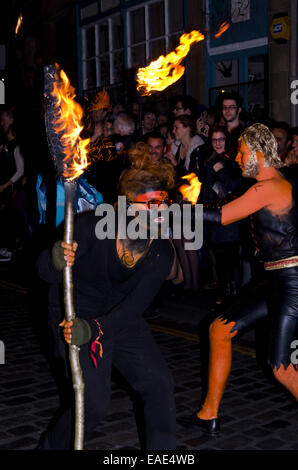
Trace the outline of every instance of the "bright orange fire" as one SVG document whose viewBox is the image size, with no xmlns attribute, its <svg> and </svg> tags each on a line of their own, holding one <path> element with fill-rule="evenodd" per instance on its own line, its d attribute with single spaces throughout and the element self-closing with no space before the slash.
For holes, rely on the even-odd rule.
<svg viewBox="0 0 298 470">
<path fill-rule="evenodd" d="M 18 18 L 17 23 L 15 30 L 15 35 L 17 35 L 18 34 L 23 22 L 23 16 L 21 12 Z"/>
<path fill-rule="evenodd" d="M 190 33 L 186 33 L 181 36 L 179 41 L 180 43 L 176 49 L 165 56 L 161 55 L 157 60 L 151 62 L 147 67 L 139 68 L 137 74 L 137 82 L 138 80 L 137 90 L 144 96 L 149 95 L 154 91 L 162 91 L 180 79 L 184 75 L 185 67 L 181 64 L 182 60 L 189 54 L 190 46 L 195 42 L 203 41 L 206 37 L 199 31 L 195 30 Z M 223 22 L 220 27 L 218 32 L 213 36 L 218 39 L 230 26 L 228 22 Z"/>
<path fill-rule="evenodd" d="M 214 36 L 215 38 L 219 38 L 230 26 L 228 22 L 224 21 L 226 22 L 224 22 L 220 25 L 219 30 Z"/>
<path fill-rule="evenodd" d="M 179 189 L 182 194 L 184 199 L 188 201 L 193 205 L 195 205 L 198 199 L 201 190 L 201 186 L 202 184 L 199 180 L 195 173 L 191 173 L 187 175 L 186 175 L 182 178 L 187 180 L 189 184 L 186 184 L 179 187 Z"/>
<path fill-rule="evenodd" d="M 162 91 L 181 78 L 185 71 L 185 67 L 181 63 L 188 53 L 191 45 L 195 42 L 203 41 L 205 36 L 198 31 L 195 30 L 190 33 L 184 34 L 180 37 L 180 43 L 175 50 L 165 56 L 161 55 L 158 59 L 152 62 L 146 67 L 139 69 L 137 75 L 138 84 L 137 89 L 144 95 L 150 95 L 154 91 Z"/>
<path fill-rule="evenodd" d="M 72 87 L 68 78 L 64 71 L 59 70 L 60 79 L 54 83 L 52 94 L 55 98 L 55 109 L 56 107 L 54 128 L 56 132 L 60 134 L 60 139 L 65 152 L 64 165 L 64 171 L 63 175 L 65 179 L 70 181 L 79 177 L 88 165 L 86 148 L 91 139 L 81 139 L 80 134 L 83 128 L 81 121 L 83 111 L 80 105 L 74 100 L 75 96 L 74 88 Z"/>
</svg>

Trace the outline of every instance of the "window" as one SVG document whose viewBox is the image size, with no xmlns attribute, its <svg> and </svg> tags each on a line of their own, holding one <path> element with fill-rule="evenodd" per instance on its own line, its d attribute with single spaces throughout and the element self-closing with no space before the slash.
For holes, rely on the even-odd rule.
<svg viewBox="0 0 298 470">
<path fill-rule="evenodd" d="M 123 71 L 123 31 L 121 17 L 117 14 L 95 24 L 84 27 L 82 29 L 83 61 L 83 90 L 91 90 L 102 86 L 107 87 L 121 82 Z"/>
<path fill-rule="evenodd" d="M 127 36 L 126 40 L 127 48 L 127 65 L 129 69 L 147 65 L 151 61 L 158 58 L 161 54 L 165 54 L 177 47 L 179 43 L 179 38 L 183 32 L 184 21 L 183 16 L 183 6 L 184 0 L 148 0 L 136 6 L 127 9 Z M 83 90 L 89 92 L 101 87 L 109 87 L 121 84 L 123 80 L 124 60 L 124 44 L 122 18 L 119 12 L 91 24 L 87 24 L 81 27 L 82 41 L 82 62 Z M 105 8 L 111 8 L 119 5 L 119 1 L 101 0 L 101 12 Z"/>
<path fill-rule="evenodd" d="M 107 10 L 109 10 L 118 6 L 119 6 L 120 2 L 120 0 L 101 0 L 101 9 L 103 12 Z"/>
<path fill-rule="evenodd" d="M 127 15 L 128 47 L 128 68 L 137 68 L 141 66 L 145 66 L 147 62 L 156 59 L 162 54 L 164 54 L 176 48 L 179 42 L 179 38 L 183 31 L 183 0 L 158 0 L 151 1 L 129 10 Z"/>
</svg>

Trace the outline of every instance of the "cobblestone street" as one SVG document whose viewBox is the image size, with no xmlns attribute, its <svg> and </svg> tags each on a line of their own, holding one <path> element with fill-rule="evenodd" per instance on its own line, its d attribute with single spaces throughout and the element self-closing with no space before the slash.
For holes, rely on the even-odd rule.
<svg viewBox="0 0 298 470">
<path fill-rule="evenodd" d="M 196 332 L 161 317 L 150 322 L 155 337 L 172 371 L 176 383 L 175 393 L 177 409 L 177 443 L 179 449 L 218 450 L 298 450 L 298 407 L 289 396 L 270 377 L 266 377 L 263 371 L 257 364 L 253 347 L 244 347 L 240 341 L 234 345 L 232 370 L 220 411 L 222 431 L 218 437 L 210 437 L 192 429 L 185 429 L 179 422 L 179 418 L 190 416 L 199 404 L 201 391 L 200 374 L 200 347 Z M 8 281 L 0 281 L 1 308 L 0 313 L 0 339 L 5 345 L 5 364 L 0 364 L 0 450 L 32 450 L 37 446 L 39 439 L 59 405 L 59 398 L 55 384 L 39 341 L 36 315 L 29 311 L 27 289 Z M 126 390 L 113 382 L 111 405 L 107 417 L 89 441 L 85 443 L 85 448 L 91 450 L 140 449 L 132 401 Z M 181 307 L 187 310 L 187 306 Z"/>
</svg>

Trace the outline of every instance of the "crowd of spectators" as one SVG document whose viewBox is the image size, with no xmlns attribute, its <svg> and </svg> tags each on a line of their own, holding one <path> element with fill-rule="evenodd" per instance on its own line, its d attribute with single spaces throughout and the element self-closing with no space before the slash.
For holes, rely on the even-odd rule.
<svg viewBox="0 0 298 470">
<path fill-rule="evenodd" d="M 103 201 L 113 204 L 117 201 L 119 179 L 122 172 L 131 165 L 133 150 L 138 142 L 142 142 L 150 156 L 153 163 L 161 166 L 166 162 L 175 168 L 176 187 L 171 198 L 177 200 L 182 177 L 190 173 L 196 173 L 203 186 L 197 202 L 210 207 L 219 206 L 242 194 L 253 181 L 244 179 L 235 159 L 237 152 L 239 136 L 246 126 L 253 123 L 243 120 L 242 98 L 236 92 L 224 92 L 217 101 L 216 106 L 208 109 L 189 96 L 176 96 L 170 105 L 164 102 L 162 106 L 133 103 L 126 106 L 106 100 L 104 105 L 95 107 L 90 100 L 85 111 L 85 126 L 82 136 L 90 139 L 89 150 L 90 164 L 83 176 L 85 183 L 101 196 Z M 56 236 L 57 184 L 43 126 L 43 116 L 41 111 L 34 139 L 26 142 L 26 135 L 18 131 L 24 127 L 22 122 L 18 122 L 16 108 L 10 107 L 1 111 L 0 162 L 0 216 L 1 220 L 0 253 L 0 262 L 10 262 L 31 243 L 37 241 L 38 246 L 53 242 Z M 188 251 L 184 249 L 184 240 L 173 240 L 179 261 L 180 269 L 177 279 L 172 282 L 172 295 L 177 296 L 195 295 L 203 289 L 216 289 L 216 302 L 220 304 L 230 297 L 238 294 L 240 288 L 252 277 L 254 270 L 254 250 L 249 229 L 249 222 L 245 221 L 225 227 L 212 224 L 204 225 L 204 241 L 201 249 Z M 286 122 L 275 122 L 269 119 L 265 123 L 270 127 L 277 141 L 279 154 L 296 178 L 295 165 L 298 161 L 298 128 L 291 129 Z M 41 218 L 41 181 L 43 185 L 46 204 Z M 36 156 L 33 165 L 31 152 Z"/>
</svg>

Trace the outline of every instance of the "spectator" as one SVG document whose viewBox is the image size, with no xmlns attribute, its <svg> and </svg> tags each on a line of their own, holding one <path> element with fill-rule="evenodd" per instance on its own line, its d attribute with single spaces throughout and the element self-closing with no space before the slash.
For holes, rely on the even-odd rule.
<svg viewBox="0 0 298 470">
<path fill-rule="evenodd" d="M 129 149 L 131 145 L 134 141 L 135 123 L 134 119 L 125 112 L 120 112 L 114 120 L 113 127 L 113 132 L 114 136 L 119 136 L 121 138 L 114 137 L 114 141 L 116 146 L 117 152 Z"/>
<path fill-rule="evenodd" d="M 1 229 L 0 252 L 0 261 L 11 261 L 14 250 L 16 250 L 18 243 L 22 243 L 28 234 L 29 228 L 27 224 L 26 200 L 24 186 L 26 181 L 24 175 L 24 159 L 17 140 L 14 119 L 14 113 L 10 110 L 6 110 L 1 113 L 1 125 L 4 135 L 0 156 L 0 208 L 2 231 Z"/>
<path fill-rule="evenodd" d="M 291 130 L 289 125 L 285 122 L 277 122 L 273 125 L 272 132 L 277 142 L 278 148 L 278 154 L 282 161 L 285 161 L 291 145 Z"/>
<path fill-rule="evenodd" d="M 111 106 L 110 99 L 108 94 L 104 89 L 96 95 L 91 103 L 88 113 L 90 116 L 91 123 L 89 125 L 91 133 L 91 141 L 95 142 L 99 136 L 100 138 L 103 134 L 104 121 L 111 110 Z"/>
<path fill-rule="evenodd" d="M 107 117 L 104 122 L 103 133 L 103 135 L 105 138 L 111 136 L 113 132 L 113 118 L 111 117 Z"/>
<path fill-rule="evenodd" d="M 288 153 L 287 158 L 286 156 L 285 162 L 287 166 L 297 165 L 298 163 L 298 127 L 294 127 L 292 131 L 292 148 Z"/>
<path fill-rule="evenodd" d="M 125 107 L 124 108 L 123 104 L 119 103 L 117 104 L 113 107 L 113 117 L 115 118 L 121 113 L 126 112 Z"/>
<path fill-rule="evenodd" d="M 120 174 L 127 165 L 127 152 L 134 140 L 133 134 L 135 127 L 134 121 L 127 113 L 121 112 L 115 117 L 113 124 L 113 133 L 108 137 L 104 137 L 96 149 L 92 146 L 88 156 L 93 156 L 93 162 L 86 172 L 86 179 L 93 187 L 103 195 L 104 201 L 113 204 L 117 198 L 117 187 Z"/>
<path fill-rule="evenodd" d="M 180 144 L 180 142 L 175 139 L 175 135 L 173 133 L 172 128 L 168 128 L 167 131 L 166 136 L 167 152 L 171 152 L 174 156 L 177 152 L 178 148 Z M 167 156 L 168 158 L 168 155 Z"/>
<path fill-rule="evenodd" d="M 150 154 L 151 154 L 152 162 L 157 162 L 161 160 L 163 158 L 166 151 L 166 143 L 165 139 L 163 135 L 157 131 L 154 131 L 146 135 L 146 142 L 148 146 Z"/>
<path fill-rule="evenodd" d="M 167 136 L 167 135 L 169 128 L 168 124 L 163 124 L 158 127 L 158 131 L 163 135 L 166 140 Z"/>
<path fill-rule="evenodd" d="M 177 117 L 174 122 L 173 133 L 176 139 L 181 141 L 176 154 L 175 157 L 170 150 L 166 155 L 170 160 L 176 168 L 177 172 L 181 176 L 191 172 L 199 172 L 202 168 L 204 153 L 201 147 L 204 146 L 204 142 L 202 138 L 196 134 L 196 127 L 194 122 L 189 115 L 183 115 Z"/>
<path fill-rule="evenodd" d="M 128 114 L 124 112 L 120 112 L 116 117 L 114 120 L 113 127 L 113 133 L 116 134 L 123 136 L 133 135 L 133 134 L 135 130 L 135 123 L 134 121 Z"/>
<path fill-rule="evenodd" d="M 146 135 L 154 130 L 157 124 L 157 117 L 156 112 L 151 109 L 149 109 L 144 112 L 141 125 L 141 136 L 146 136 Z"/>
<path fill-rule="evenodd" d="M 238 151 L 238 139 L 245 128 L 244 124 L 240 120 L 240 114 L 242 110 L 242 97 L 234 92 L 229 93 L 225 92 L 221 97 L 222 101 L 222 116 L 224 120 L 225 124 L 230 135 L 230 143 L 229 148 L 225 148 L 230 157 L 231 158 L 235 159 Z"/>
<path fill-rule="evenodd" d="M 213 152 L 205 163 L 206 168 L 203 189 L 203 201 L 205 206 L 220 206 L 233 196 L 233 192 L 241 185 L 242 181 L 241 172 L 237 164 L 229 158 L 225 151 L 229 139 L 229 135 L 226 128 L 222 126 L 214 127 L 211 134 L 211 140 Z M 207 237 L 215 257 L 217 277 L 219 288 L 219 295 L 216 303 L 221 304 L 228 296 L 237 294 L 240 286 L 240 242 L 238 224 L 235 223 L 228 226 L 220 226 L 216 224 L 210 224 L 207 228 Z"/>
<path fill-rule="evenodd" d="M 203 162 L 203 154 L 199 148 L 204 145 L 204 141 L 196 134 L 196 129 L 195 124 L 190 115 L 182 115 L 175 118 L 173 131 L 175 138 L 181 142 L 174 157 L 171 151 L 167 152 L 166 156 L 176 168 L 177 176 L 177 188 L 181 183 L 178 178 L 192 172 L 199 173 Z M 176 249 L 180 265 L 182 269 L 184 281 L 183 294 L 195 292 L 199 291 L 199 263 L 198 252 L 195 250 L 185 250 L 184 243 L 185 239 L 174 239 L 173 242 Z"/>
<path fill-rule="evenodd" d="M 174 106 L 173 111 L 174 118 L 177 118 L 179 116 L 184 115 L 188 115 L 192 117 L 194 119 L 196 119 L 197 115 L 197 103 L 195 99 L 193 97 L 189 96 L 181 96 L 177 98 L 176 99 Z"/>
</svg>

